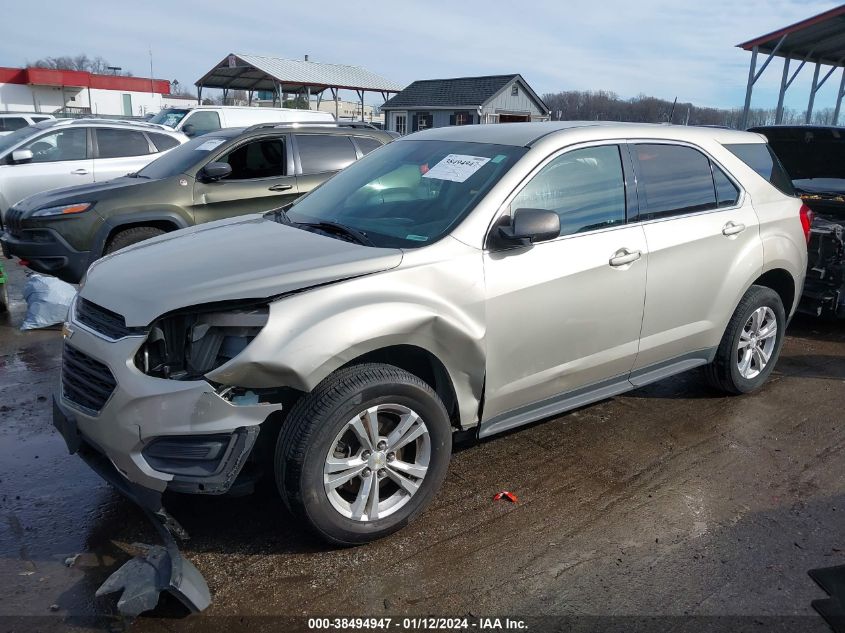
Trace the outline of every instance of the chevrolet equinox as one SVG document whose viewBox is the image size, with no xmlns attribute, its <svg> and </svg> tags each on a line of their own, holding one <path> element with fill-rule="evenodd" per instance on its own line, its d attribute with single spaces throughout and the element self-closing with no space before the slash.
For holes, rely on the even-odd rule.
<svg viewBox="0 0 845 633">
<path fill-rule="evenodd" d="M 274 477 L 283 500 L 297 517 L 324 539 L 343 546 L 366 542 L 400 529 L 429 504 L 445 478 L 455 431 L 471 431 L 484 438 L 698 367 L 716 388 L 737 395 L 759 388 L 772 372 L 803 285 L 811 215 L 798 198 L 778 188 L 785 176 L 762 136 L 753 133 L 662 125 L 569 123 L 464 126 L 426 130 L 377 149 L 292 204 L 263 214 L 227 219 L 166 234 L 99 260 L 90 267 L 66 323 L 61 388 L 55 399 L 54 420 L 69 446 L 146 508 L 163 516 L 162 492 L 218 494 L 243 490 L 263 472 Z"/>
</svg>

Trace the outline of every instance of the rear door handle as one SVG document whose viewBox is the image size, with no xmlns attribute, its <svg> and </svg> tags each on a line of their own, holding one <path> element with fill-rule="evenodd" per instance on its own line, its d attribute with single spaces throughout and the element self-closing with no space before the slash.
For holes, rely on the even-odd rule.
<svg viewBox="0 0 845 633">
<path fill-rule="evenodd" d="M 278 184 L 270 187 L 269 188 L 270 191 L 287 191 L 293 188 L 293 185 L 287 184 Z"/>
<path fill-rule="evenodd" d="M 625 248 L 621 248 L 614 255 L 609 261 L 610 266 L 615 267 L 620 267 L 631 263 L 639 259 L 642 255 L 641 251 L 631 251 Z"/>
<path fill-rule="evenodd" d="M 741 223 L 735 223 L 732 221 L 728 221 L 724 226 L 722 230 L 723 235 L 728 236 L 735 235 L 740 233 L 746 229 L 745 225 Z"/>
<path fill-rule="evenodd" d="M 90 172 L 86 169 L 82 168 L 71 171 L 71 174 L 76 175 L 86 175 Z"/>
</svg>

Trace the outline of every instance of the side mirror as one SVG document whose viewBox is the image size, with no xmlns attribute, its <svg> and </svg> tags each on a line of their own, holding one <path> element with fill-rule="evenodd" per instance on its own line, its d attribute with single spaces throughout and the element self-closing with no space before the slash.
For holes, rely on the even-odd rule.
<svg viewBox="0 0 845 633">
<path fill-rule="evenodd" d="M 207 182 L 217 181 L 228 176 L 232 173 L 232 168 L 230 164 L 221 162 L 210 162 L 202 170 L 202 179 Z"/>
<path fill-rule="evenodd" d="M 511 244 L 517 244 L 527 246 L 533 243 L 554 239 L 560 235 L 560 219 L 556 212 L 543 209 L 520 208 L 515 211 L 509 223 L 498 226 L 498 236 L 501 241 Z"/>
<path fill-rule="evenodd" d="M 16 163 L 25 163 L 31 161 L 33 158 L 33 152 L 28 149 L 22 149 L 13 151 L 11 159 Z"/>
<path fill-rule="evenodd" d="M 181 129 L 182 133 L 189 137 L 193 137 L 196 133 L 196 129 L 193 124 L 187 123 Z"/>
</svg>

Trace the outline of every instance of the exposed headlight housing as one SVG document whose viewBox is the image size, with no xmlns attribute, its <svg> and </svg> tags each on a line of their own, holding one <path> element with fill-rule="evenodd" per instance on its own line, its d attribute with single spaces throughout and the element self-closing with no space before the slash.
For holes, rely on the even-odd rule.
<svg viewBox="0 0 845 633">
<path fill-rule="evenodd" d="M 225 311 L 207 311 L 183 312 L 163 317 L 151 325 L 148 337 L 135 356 L 135 365 L 147 375 L 176 380 L 198 380 L 211 371 L 221 366 L 239 354 L 258 334 L 267 322 L 270 309 L 265 305 Z"/>
<path fill-rule="evenodd" d="M 33 212 L 29 217 L 44 217 L 70 215 L 81 213 L 89 210 L 93 207 L 93 203 L 76 203 L 74 204 L 64 205 L 39 209 Z"/>
</svg>

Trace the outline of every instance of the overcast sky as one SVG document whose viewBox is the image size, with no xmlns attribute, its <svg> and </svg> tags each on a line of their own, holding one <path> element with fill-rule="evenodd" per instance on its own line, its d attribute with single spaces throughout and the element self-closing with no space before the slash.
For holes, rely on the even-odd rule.
<svg viewBox="0 0 845 633">
<path fill-rule="evenodd" d="M 836 6 L 835 2 L 772 0 L 710 0 L 706 2 L 542 0 L 521 3 L 494 1 L 466 3 L 418 2 L 367 3 L 239 0 L 225 3 L 212 0 L 147 1 L 128 8 L 124 3 L 80 0 L 73 2 L 4 2 L 0 66 L 21 66 L 40 57 L 82 53 L 102 57 L 138 76 L 149 76 L 148 46 L 152 48 L 154 76 L 190 85 L 231 51 L 298 59 L 307 52 L 312 60 L 362 66 L 404 85 L 418 79 L 519 72 L 539 94 L 562 90 L 609 90 L 626 97 L 643 94 L 719 107 L 742 105 L 750 55 L 735 45 Z M 753 106 L 774 107 L 781 66 L 779 59 L 772 63 L 755 90 Z M 787 105 L 804 109 L 812 72 L 808 65 L 791 89 Z M 840 78 L 838 72 L 823 88 L 816 100 L 817 109 L 833 105 Z"/>
</svg>

